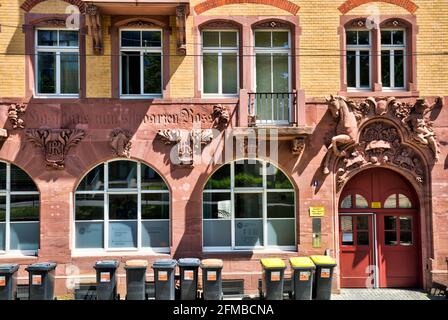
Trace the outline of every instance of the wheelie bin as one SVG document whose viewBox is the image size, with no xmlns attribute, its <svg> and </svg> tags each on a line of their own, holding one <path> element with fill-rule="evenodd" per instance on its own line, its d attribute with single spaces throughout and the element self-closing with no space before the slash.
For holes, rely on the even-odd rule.
<svg viewBox="0 0 448 320">
<path fill-rule="evenodd" d="M 198 278 L 198 269 L 200 265 L 200 260 L 196 258 L 182 258 L 178 260 L 180 272 L 180 300 L 194 300 L 197 298 Z"/>
<path fill-rule="evenodd" d="M 152 266 L 154 271 L 155 293 L 155 300 L 175 300 L 175 280 L 174 282 L 175 274 L 175 270 L 177 263 L 177 261 L 173 259 L 159 259 L 154 262 Z"/>
<path fill-rule="evenodd" d="M 205 259 L 201 261 L 202 277 L 202 282 L 203 296 L 204 300 L 223 300 L 222 283 L 222 275 L 223 261 L 220 259 Z"/>
<path fill-rule="evenodd" d="M 15 300 L 17 291 L 17 272 L 19 268 L 19 264 L 0 264 L 0 300 Z"/>
<path fill-rule="evenodd" d="M 126 275 L 126 290 L 127 288 L 126 300 L 146 300 L 145 284 L 146 282 L 146 273 L 148 262 L 145 260 L 128 260 L 125 265 Z"/>
<path fill-rule="evenodd" d="M 314 273 L 316 267 L 312 260 L 308 257 L 294 257 L 289 259 L 293 273 L 293 300 L 312 300 L 312 292 Z"/>
<path fill-rule="evenodd" d="M 102 261 L 97 261 L 95 264 L 97 285 L 96 291 L 97 293 L 97 300 L 117 300 L 117 285 L 116 270 L 120 263 L 116 260 L 104 260 Z"/>
<path fill-rule="evenodd" d="M 29 300 L 54 300 L 54 289 L 55 271 L 57 264 L 50 262 L 42 262 L 29 265 L 25 270 L 29 273 Z"/>
<path fill-rule="evenodd" d="M 281 259 L 277 258 L 266 258 L 260 260 L 263 270 L 263 279 L 262 284 L 263 298 L 267 300 L 283 300 L 284 273 L 286 266 L 285 262 Z"/>
<path fill-rule="evenodd" d="M 336 266 L 336 262 L 332 257 L 323 255 L 315 255 L 310 257 L 316 266 L 315 280 L 313 286 L 313 298 L 317 300 L 331 300 L 331 292 L 333 273 L 334 267 Z"/>
</svg>

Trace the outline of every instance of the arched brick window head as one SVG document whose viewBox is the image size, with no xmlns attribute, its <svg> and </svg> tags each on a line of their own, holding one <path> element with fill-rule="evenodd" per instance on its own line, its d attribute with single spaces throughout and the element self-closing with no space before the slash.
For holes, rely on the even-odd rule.
<svg viewBox="0 0 448 320">
<path fill-rule="evenodd" d="M 201 14 L 206 11 L 222 6 L 226 5 L 246 3 L 258 4 L 262 4 L 276 7 L 291 13 L 291 14 L 296 15 L 300 8 L 299 6 L 289 1 L 285 0 L 207 0 L 195 6 L 195 11 L 197 14 Z"/>
<path fill-rule="evenodd" d="M 33 7 L 42 2 L 43 2 L 47 0 L 27 0 L 21 5 L 21 9 L 22 9 L 27 12 L 29 12 Z M 81 0 L 61 0 L 73 5 L 77 6 L 80 10 L 81 12 L 85 12 L 85 3 Z"/>
<path fill-rule="evenodd" d="M 341 13 L 345 14 L 355 8 L 364 4 L 370 3 L 373 2 L 382 2 L 396 5 L 401 7 L 413 14 L 419 8 L 413 1 L 409 0 L 347 0 L 338 8 Z"/>
</svg>

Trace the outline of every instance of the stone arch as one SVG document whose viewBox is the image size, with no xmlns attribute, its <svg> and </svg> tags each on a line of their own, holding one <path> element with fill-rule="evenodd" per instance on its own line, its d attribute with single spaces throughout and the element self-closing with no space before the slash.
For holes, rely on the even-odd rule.
<svg viewBox="0 0 448 320">
<path fill-rule="evenodd" d="M 399 6 L 410 12 L 412 14 L 416 12 L 416 11 L 419 7 L 411 0 L 346 0 L 343 4 L 338 7 L 338 9 L 342 14 L 346 14 L 347 13 L 353 9 L 364 4 L 370 3 L 373 2 L 382 2 L 391 4 Z"/>
<path fill-rule="evenodd" d="M 222 6 L 226 5 L 246 3 L 251 4 L 261 4 L 266 5 L 273 6 L 286 11 L 294 15 L 296 15 L 301 7 L 287 0 L 207 0 L 197 5 L 196 5 L 194 9 L 197 14 L 201 14 L 209 10 Z"/>
<path fill-rule="evenodd" d="M 21 9 L 22 9 L 27 12 L 29 12 L 33 7 L 42 2 L 47 1 L 45 0 L 27 0 L 21 5 Z M 66 2 L 69 4 L 77 6 L 80 10 L 81 12 L 85 12 L 86 7 L 85 3 L 81 0 L 60 0 Z"/>
</svg>

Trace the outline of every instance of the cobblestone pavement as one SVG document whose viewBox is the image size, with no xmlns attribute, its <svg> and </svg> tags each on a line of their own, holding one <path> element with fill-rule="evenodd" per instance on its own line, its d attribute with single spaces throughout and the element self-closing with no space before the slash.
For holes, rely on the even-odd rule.
<svg viewBox="0 0 448 320">
<path fill-rule="evenodd" d="M 444 297 L 436 296 L 432 296 L 423 291 L 414 289 L 341 289 L 340 294 L 332 294 L 332 300 L 422 300 L 445 299 Z"/>
</svg>

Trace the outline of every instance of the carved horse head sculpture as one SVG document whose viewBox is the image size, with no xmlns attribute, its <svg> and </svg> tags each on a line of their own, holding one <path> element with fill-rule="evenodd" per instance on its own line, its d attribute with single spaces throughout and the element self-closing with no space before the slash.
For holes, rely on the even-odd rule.
<svg viewBox="0 0 448 320">
<path fill-rule="evenodd" d="M 358 120 L 357 122 L 358 114 L 354 102 L 346 100 L 344 97 L 330 95 L 330 98 L 326 98 L 328 109 L 337 123 L 336 130 L 336 135 L 332 137 L 331 144 L 328 149 L 328 151 L 332 150 L 333 154 L 338 157 L 346 155 L 338 146 L 345 146 L 354 142 L 358 134 Z M 324 175 L 329 173 L 328 167 L 330 159 L 329 152 L 326 153 L 323 171 Z"/>
</svg>

